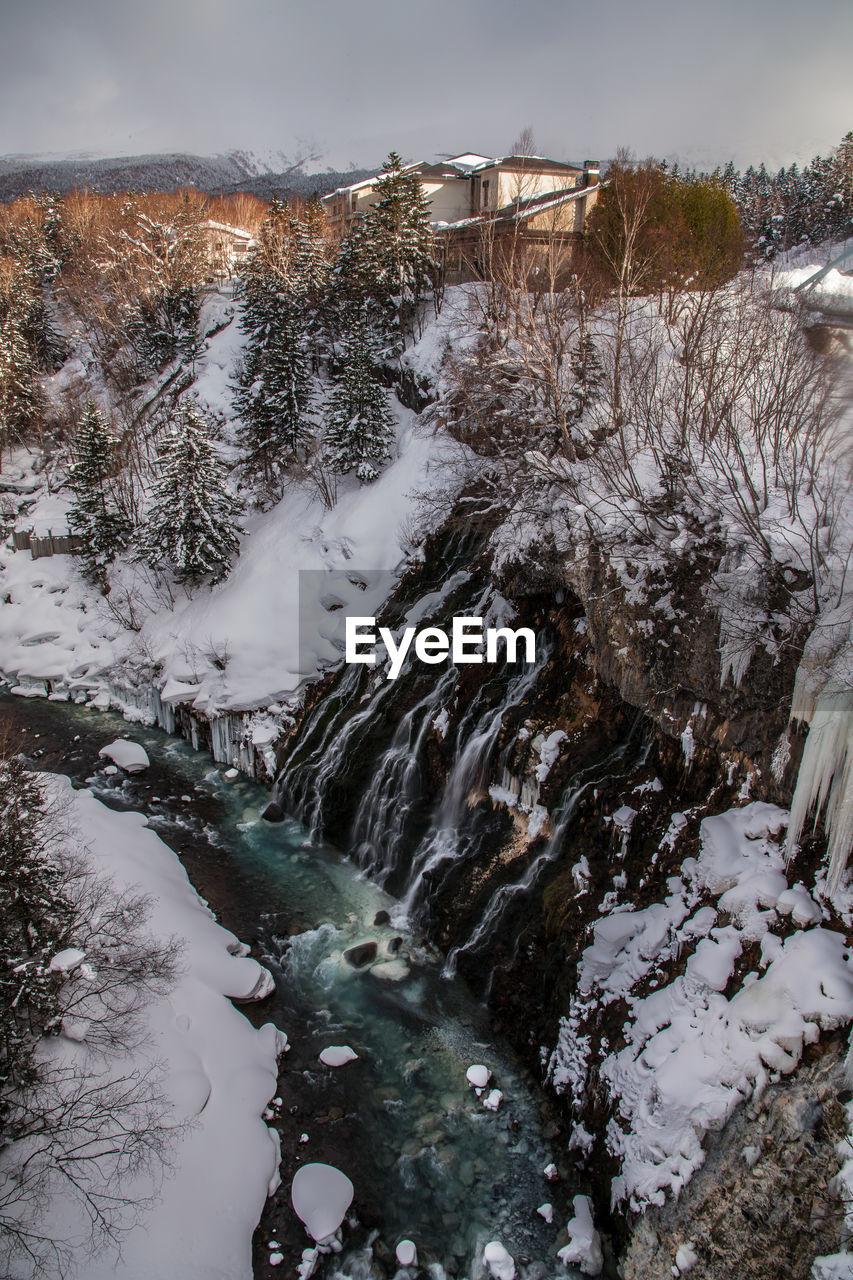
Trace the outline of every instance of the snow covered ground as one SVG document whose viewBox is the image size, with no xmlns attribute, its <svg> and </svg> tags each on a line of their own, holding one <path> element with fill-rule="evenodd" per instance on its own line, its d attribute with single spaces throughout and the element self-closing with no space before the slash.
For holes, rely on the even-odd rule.
<svg viewBox="0 0 853 1280">
<path fill-rule="evenodd" d="M 445 463 L 454 445 L 418 423 L 416 415 L 393 399 L 398 430 L 394 460 L 374 484 L 362 485 L 351 476 L 340 480 L 336 505 L 327 510 L 309 483 L 295 484 L 270 511 L 246 515 L 240 553 L 226 582 L 188 594 L 182 588 L 158 589 L 146 568 L 124 559 L 112 569 L 110 597 L 102 599 L 82 580 L 74 556 L 32 559 L 29 552 L 0 549 L 0 672 L 37 692 L 47 680 L 56 692 L 104 700 L 111 692 L 113 705 L 122 706 L 115 685 L 155 680 L 166 701 L 191 703 L 205 712 L 270 706 L 286 698 L 307 678 L 340 659 L 330 606 L 357 604 L 362 615 L 375 612 L 412 549 L 409 539 L 420 518 L 419 495 L 453 482 Z M 225 456 L 233 453 L 231 386 L 242 345 L 235 304 L 221 294 L 210 297 L 201 316 L 205 331 L 226 324 L 206 341 L 192 393 L 222 430 Z M 66 531 L 66 495 L 37 488 L 32 506 L 18 518 L 19 529 Z M 449 304 L 444 319 L 429 328 L 408 359 L 412 368 L 432 369 L 442 354 L 453 322 Z M 12 463 L 27 484 L 32 479 L 31 458 L 19 450 Z"/>
<path fill-rule="evenodd" d="M 843 934 L 825 927 L 822 900 L 798 882 L 789 888 L 781 839 L 789 814 L 775 806 L 756 802 L 701 821 L 699 857 L 684 860 L 681 875 L 669 878 L 667 900 L 636 911 L 628 906 L 599 920 L 579 968 L 579 1001 L 575 1018 L 565 1017 L 550 1067 L 554 1085 L 579 1097 L 585 1087 L 589 1041 L 577 1032 L 584 1002 L 626 1000 L 625 1047 L 604 1057 L 599 1071 L 618 1113 L 608 1126 L 607 1145 L 622 1167 L 612 1185 L 614 1202 L 627 1201 L 633 1209 L 663 1203 L 666 1192 L 678 1193 L 706 1158 L 701 1139 L 708 1130 L 720 1129 L 739 1103 L 760 1094 L 768 1081 L 795 1069 L 806 1044 L 815 1042 L 820 1032 L 853 1020 L 853 957 Z M 686 971 L 658 989 L 637 991 L 643 980 L 667 961 L 687 956 Z M 758 967 L 736 977 L 738 959 L 752 943 L 761 947 Z"/>
<path fill-rule="evenodd" d="M 130 886 L 151 897 L 150 933 L 158 940 L 184 940 L 178 982 L 166 997 L 154 999 L 144 1010 L 146 1038 L 131 1054 L 104 1059 L 85 1043 L 60 1036 L 48 1042 L 50 1053 L 96 1074 L 108 1069 L 115 1079 L 152 1066 L 171 1105 L 169 1124 L 186 1125 L 176 1137 L 165 1181 L 142 1174 L 121 1190 L 133 1202 L 156 1196 L 156 1202 L 123 1239 L 120 1259 L 109 1252 L 88 1256 L 79 1209 L 59 1191 L 51 1205 L 50 1224 L 58 1239 L 84 1237 L 74 1250 L 74 1260 L 85 1280 L 194 1280 L 251 1280 L 251 1238 L 268 1192 L 277 1185 L 278 1138 L 261 1117 L 276 1088 L 278 1055 L 286 1048 L 286 1037 L 270 1023 L 256 1031 L 227 997 L 244 997 L 272 978 L 252 959 L 241 955 L 237 938 L 219 926 L 191 886 L 178 859 L 137 814 L 112 812 L 86 791 L 73 791 L 67 779 L 48 777 L 44 783 L 68 809 L 68 818 L 84 843 L 93 868 L 111 878 L 119 891 Z"/>
</svg>

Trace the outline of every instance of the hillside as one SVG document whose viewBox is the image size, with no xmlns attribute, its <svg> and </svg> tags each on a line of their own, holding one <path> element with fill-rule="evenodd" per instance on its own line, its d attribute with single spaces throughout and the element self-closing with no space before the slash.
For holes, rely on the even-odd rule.
<svg viewBox="0 0 853 1280">
<path fill-rule="evenodd" d="M 262 162 L 246 152 L 234 152 L 226 155 L 207 157 L 177 153 L 107 158 L 84 156 L 63 158 L 22 155 L 0 157 L 0 202 L 12 201 L 31 192 L 57 192 L 64 194 L 75 189 L 104 193 L 128 191 L 173 191 L 183 187 L 193 187 L 212 194 L 246 192 L 267 200 L 275 196 L 324 194 L 340 185 L 359 180 L 374 171 L 361 169 L 343 172 L 324 170 L 308 173 L 299 165 L 276 170 L 274 157 Z"/>
<path fill-rule="evenodd" d="M 308 1250 L 285 1191 L 273 1190 L 256 1241 L 255 1275 L 268 1275 L 267 1250 L 302 1273 L 386 1274 L 405 1243 L 438 1275 L 620 1275 L 809 1280 L 848 1275 L 850 1097 L 844 1066 L 853 1007 L 853 734 L 849 332 L 834 321 L 850 311 L 850 277 L 835 270 L 803 305 L 792 289 L 842 247 L 828 243 L 757 268 L 688 256 L 694 241 L 661 259 L 656 225 L 642 273 L 625 246 L 548 262 L 519 250 L 485 279 L 444 287 L 424 213 L 392 155 L 373 211 L 337 245 L 316 213 L 269 209 L 239 283 L 211 281 L 194 211 L 158 200 L 27 203 L 6 228 L 6 256 L 17 272 L 4 317 L 9 418 L 1 486 L 8 541 L 0 551 L 0 670 L 13 696 L 37 699 L 40 736 L 50 715 L 119 712 L 169 760 L 153 725 L 213 756 L 182 767 L 172 808 L 200 806 L 204 824 L 167 815 L 176 845 L 202 844 L 198 865 L 223 899 L 262 898 L 256 948 L 290 1005 L 294 1064 L 266 1121 L 280 1133 L 286 1182 L 316 1150 L 345 1172 L 352 1195 L 327 1232 L 307 1211 Z M 161 785 L 143 792 L 119 765 L 92 777 L 108 797 L 163 817 Z M 491 657 L 448 640 L 459 620 L 501 633 Z M 350 620 L 376 631 L 361 659 L 346 648 Z M 315 1062 L 321 1040 L 341 1069 L 324 1074 Z M 81 540 L 73 555 L 49 543 L 71 533 Z M 263 819 L 250 779 L 271 789 Z"/>
</svg>

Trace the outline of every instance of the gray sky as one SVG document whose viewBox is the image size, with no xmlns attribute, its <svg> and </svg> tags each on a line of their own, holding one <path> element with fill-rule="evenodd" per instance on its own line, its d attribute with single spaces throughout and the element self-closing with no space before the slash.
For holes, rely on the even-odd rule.
<svg viewBox="0 0 853 1280">
<path fill-rule="evenodd" d="M 317 167 L 375 166 L 393 146 L 409 160 L 470 149 L 488 154 L 506 152 L 523 125 L 532 125 L 539 151 L 559 159 L 607 158 L 619 145 L 708 167 L 728 159 L 779 166 L 829 150 L 853 125 L 853 2 L 846 0 L 461 0 L 0 0 L 0 153 L 85 151 L 108 155 L 180 150 L 211 154 L 237 148 L 294 155 L 308 146 L 321 154 Z"/>
</svg>

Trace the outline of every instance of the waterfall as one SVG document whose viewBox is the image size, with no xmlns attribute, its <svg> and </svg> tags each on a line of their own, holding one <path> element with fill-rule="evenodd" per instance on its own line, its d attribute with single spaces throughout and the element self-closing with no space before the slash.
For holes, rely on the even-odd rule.
<svg viewBox="0 0 853 1280">
<path fill-rule="evenodd" d="M 437 716 L 451 695 L 458 676 L 458 670 L 450 665 L 432 690 L 401 718 L 390 745 L 378 763 L 372 783 L 359 804 L 353 827 L 354 857 L 371 876 L 381 884 L 400 864 L 412 813 L 423 793 L 423 780 L 421 763 L 424 741 Z"/>
<path fill-rule="evenodd" d="M 479 697 L 474 699 L 460 722 L 457 732 L 455 757 L 429 830 L 415 850 L 410 863 L 407 882 L 398 913 L 399 917 L 407 919 L 416 914 L 422 906 L 426 888 L 435 872 L 442 865 L 455 862 L 466 855 L 471 836 L 465 832 L 465 820 L 471 804 L 472 793 L 486 790 L 493 749 L 503 723 L 505 712 L 520 703 L 534 685 L 551 655 L 551 645 L 539 643 L 537 662 L 521 669 L 510 682 L 505 694 L 496 707 L 488 706 L 478 714 Z M 484 695 L 489 686 L 483 686 L 479 694 Z"/>
<path fill-rule="evenodd" d="M 275 797 L 296 812 L 315 840 L 324 830 L 329 787 L 346 772 L 348 760 L 356 749 L 359 737 L 370 728 L 371 721 L 395 687 L 393 682 L 380 680 L 372 693 L 365 674 L 370 668 L 352 664 L 346 668 L 334 690 L 320 697 L 301 734 L 301 745 L 282 770 L 276 782 Z"/>
<path fill-rule="evenodd" d="M 520 896 L 525 897 L 537 883 L 548 865 L 559 857 L 581 801 L 590 788 L 599 786 L 623 772 L 619 766 L 627 753 L 633 737 L 633 729 L 630 737 L 607 755 L 604 760 L 594 765 L 585 767 L 570 778 L 554 817 L 554 831 L 549 841 L 517 881 L 499 885 L 492 894 L 475 929 L 465 942 L 452 949 L 447 958 L 443 972 L 450 979 L 455 976 L 459 954 L 474 953 L 485 948 L 502 926 L 512 903 Z M 647 756 L 651 743 L 645 743 L 642 749 L 639 764 Z"/>
</svg>

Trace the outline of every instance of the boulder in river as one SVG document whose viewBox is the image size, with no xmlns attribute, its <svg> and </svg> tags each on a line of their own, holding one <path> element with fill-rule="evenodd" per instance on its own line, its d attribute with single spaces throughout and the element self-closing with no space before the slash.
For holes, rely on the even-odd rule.
<svg viewBox="0 0 853 1280">
<path fill-rule="evenodd" d="M 261 818 L 266 821 L 273 823 L 280 823 L 284 821 L 285 815 L 283 810 L 277 802 L 271 801 L 266 807 L 262 813 Z"/>
<path fill-rule="evenodd" d="M 373 924 L 376 927 L 390 924 L 390 913 L 386 910 L 382 909 L 375 914 Z"/>
<path fill-rule="evenodd" d="M 362 968 L 370 964 L 376 959 L 378 952 L 378 945 L 376 941 L 366 941 L 355 945 L 344 951 L 344 959 L 352 966 L 356 968 Z"/>
</svg>

